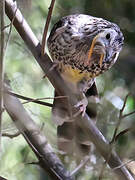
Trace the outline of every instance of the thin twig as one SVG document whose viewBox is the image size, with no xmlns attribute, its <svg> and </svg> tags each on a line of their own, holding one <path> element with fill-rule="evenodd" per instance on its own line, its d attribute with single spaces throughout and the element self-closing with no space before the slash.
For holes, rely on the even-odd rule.
<svg viewBox="0 0 135 180">
<path fill-rule="evenodd" d="M 5 9 L 5 0 L 2 0 L 0 3 L 0 9 L 1 25 L 1 34 L 0 41 L 1 47 L 0 52 L 1 50 L 0 55 L 0 139 L 1 141 L 2 130 L 1 132 L 2 126 L 1 128 L 2 123 L 2 119 L 3 105 L 3 88 L 4 72 L 4 55 L 5 47 L 4 49 L 5 43 L 5 34 L 3 30 L 2 30 L 4 26 L 5 22 L 4 23 Z"/>
<path fill-rule="evenodd" d="M 27 97 L 21 95 L 11 92 L 5 92 L 7 93 L 18 98 L 29 101 L 30 102 L 36 103 L 42 105 L 50 107 L 53 107 L 53 104 L 41 101 Z"/>
<path fill-rule="evenodd" d="M 7 40 L 5 47 L 5 52 L 6 50 L 8 45 L 11 35 L 13 24 L 17 10 L 17 8 L 16 8 L 14 16 L 11 22 L 8 26 L 10 26 L 10 27 Z M 5 27 L 4 26 L 4 28 L 5 28 Z"/>
<path fill-rule="evenodd" d="M 61 96 L 53 97 L 39 98 L 35 99 L 20 95 L 9 91 L 7 92 L 5 92 L 20 99 L 26 100 L 28 101 L 21 103 L 23 104 L 30 103 L 31 102 L 46 106 L 51 107 L 53 107 L 53 104 L 41 101 L 41 100 L 54 99 L 58 99 L 67 98 L 67 96 Z"/>
<path fill-rule="evenodd" d="M 114 133 L 112 139 L 110 143 L 110 153 L 108 155 L 107 159 L 104 163 L 101 170 L 99 177 L 99 180 L 101 180 L 103 178 L 103 174 L 106 166 L 110 158 L 111 153 L 114 146 L 114 144 L 118 130 L 121 122 L 121 120 L 123 116 L 123 112 L 125 108 L 128 96 L 130 95 L 128 94 L 125 98 L 123 106 L 121 110 L 120 110 L 118 122 L 117 122 Z"/>
<path fill-rule="evenodd" d="M 68 96 L 58 96 L 56 97 L 50 97 L 42 98 L 32 99 L 31 101 L 29 100 L 22 103 L 22 104 L 26 104 L 26 103 L 40 101 L 41 103 L 41 100 L 56 99 L 68 98 L 66 97 Z M 53 105 L 52 104 L 52 106 L 53 106 Z"/>
<path fill-rule="evenodd" d="M 121 122 L 121 120 L 135 113 L 135 110 L 131 112 L 124 115 L 123 116 L 123 111 L 124 111 L 126 104 L 128 96 L 129 98 L 130 92 L 126 97 L 124 101 L 124 103 L 122 109 L 120 110 L 119 119 L 119 120 L 115 129 L 114 135 L 111 142 L 115 141 L 116 142 L 119 137 L 124 134 L 130 131 L 135 129 L 135 127 L 131 127 L 124 130 L 117 134 L 119 126 Z"/>
<path fill-rule="evenodd" d="M 55 1 L 56 0 L 52 0 L 50 5 L 49 10 L 47 17 L 46 24 L 45 24 L 43 36 L 42 41 L 42 46 L 41 51 L 42 57 L 45 53 L 45 50 L 46 38 L 48 30 L 49 25 L 51 18 L 52 13 Z"/>
<path fill-rule="evenodd" d="M 14 134 L 4 133 L 2 133 L 3 138 L 4 137 L 8 137 L 11 138 L 11 139 L 16 137 L 20 135 L 21 133 L 19 131 Z"/>
<path fill-rule="evenodd" d="M 120 109 L 119 118 L 114 132 L 113 137 L 111 141 L 112 144 L 115 140 L 119 127 L 121 123 L 121 121 L 123 117 L 123 112 L 125 108 L 127 100 L 130 94 L 127 94 L 127 96 L 125 98 L 123 106 L 121 110 Z"/>
<path fill-rule="evenodd" d="M 130 131 L 135 130 L 135 127 L 132 127 L 128 128 L 124 130 L 117 134 L 115 138 L 115 143 L 117 141 L 119 137 L 125 134 Z"/>
<path fill-rule="evenodd" d="M 132 94 L 130 93 L 128 93 L 125 98 L 123 106 L 121 110 L 120 109 L 121 115 L 122 117 L 122 114 L 125 108 L 128 97 Z"/>
<path fill-rule="evenodd" d="M 128 164 L 129 163 L 133 162 L 134 160 L 135 162 L 135 158 L 134 158 L 130 160 L 121 164 L 121 165 L 114 168 L 111 170 L 115 171 L 115 170 L 120 168 Z"/>
<path fill-rule="evenodd" d="M 70 175 L 73 176 L 77 174 L 80 170 L 80 169 L 86 165 L 86 163 L 90 160 L 90 156 L 89 158 L 88 156 L 83 159 L 85 160 L 81 160 L 83 161 L 72 171 Z"/>
<path fill-rule="evenodd" d="M 4 26 L 2 30 L 3 31 L 7 28 L 11 26 L 11 23 L 9 23 L 9 24 Z"/>
<path fill-rule="evenodd" d="M 119 137 L 124 134 L 128 132 L 133 129 L 135 128 L 128 128 L 122 131 L 118 134 L 117 133 L 122 119 L 134 113 L 135 113 L 135 111 L 132 112 L 125 115 L 123 115 L 123 111 L 124 111 L 126 105 L 127 99 L 128 98 L 130 94 L 128 94 L 125 98 L 123 106 L 121 110 L 120 109 L 119 119 L 114 132 L 112 140 L 110 143 L 111 147 L 110 151 L 110 155 L 114 146 L 114 142 L 116 142 Z M 102 168 L 99 176 L 99 180 L 101 180 L 103 176 L 103 173 L 107 163 L 107 159 L 104 163 L 103 167 Z M 109 161 L 109 157 L 108 155 L 108 159 Z"/>
<path fill-rule="evenodd" d="M 122 118 L 126 118 L 126 117 L 131 115 L 134 114 L 135 114 L 135 110 L 122 116 Z"/>
<path fill-rule="evenodd" d="M 24 163 L 27 165 L 38 165 L 39 167 L 40 163 L 39 161 L 37 162 L 36 162 Z"/>
<path fill-rule="evenodd" d="M 121 121 L 123 117 L 123 112 L 125 108 L 127 100 L 127 98 L 128 98 L 130 94 L 128 94 L 125 98 L 124 103 L 119 113 L 119 118 L 117 123 L 115 129 L 112 139 L 110 143 L 110 153 L 108 155 L 107 159 L 104 163 L 100 172 L 99 179 L 100 180 L 103 178 L 103 174 L 106 166 L 110 158 L 111 153 L 113 148 L 114 147 L 117 134 Z"/>
</svg>

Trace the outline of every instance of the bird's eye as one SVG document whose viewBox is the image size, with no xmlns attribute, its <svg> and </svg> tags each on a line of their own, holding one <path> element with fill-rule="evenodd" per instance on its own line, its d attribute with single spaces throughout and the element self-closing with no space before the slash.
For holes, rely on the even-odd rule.
<svg viewBox="0 0 135 180">
<path fill-rule="evenodd" d="M 109 33 L 107 34 L 106 35 L 106 39 L 110 39 L 110 33 Z"/>
</svg>

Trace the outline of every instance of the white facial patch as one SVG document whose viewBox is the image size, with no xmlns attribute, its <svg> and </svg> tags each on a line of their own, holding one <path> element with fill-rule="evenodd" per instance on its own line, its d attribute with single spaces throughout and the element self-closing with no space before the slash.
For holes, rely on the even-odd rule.
<svg viewBox="0 0 135 180">
<path fill-rule="evenodd" d="M 119 52 L 117 52 L 115 57 L 113 61 L 115 62 L 113 63 L 115 63 L 119 55 Z"/>
</svg>

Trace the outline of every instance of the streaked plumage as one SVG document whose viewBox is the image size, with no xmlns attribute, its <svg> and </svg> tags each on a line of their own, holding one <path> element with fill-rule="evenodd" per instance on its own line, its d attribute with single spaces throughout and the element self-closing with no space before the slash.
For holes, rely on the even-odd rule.
<svg viewBox="0 0 135 180">
<path fill-rule="evenodd" d="M 48 39 L 48 48 L 53 61 L 55 62 L 59 62 L 59 70 L 62 76 L 67 83 L 70 88 L 72 88 L 73 93 L 81 92 L 85 94 L 92 85 L 94 81 L 94 78 L 109 69 L 115 63 L 122 48 L 124 38 L 122 33 L 117 25 L 101 18 L 98 18 L 87 15 L 80 14 L 77 14 L 64 17 L 59 21 L 55 24 L 52 30 Z M 54 106 L 53 111 L 54 115 L 54 119 L 61 119 L 59 124 L 64 126 L 63 122 L 69 119 L 69 115 L 67 111 L 67 107 L 62 107 L 64 106 L 59 104 L 62 102 L 58 99 L 54 101 Z"/>
</svg>

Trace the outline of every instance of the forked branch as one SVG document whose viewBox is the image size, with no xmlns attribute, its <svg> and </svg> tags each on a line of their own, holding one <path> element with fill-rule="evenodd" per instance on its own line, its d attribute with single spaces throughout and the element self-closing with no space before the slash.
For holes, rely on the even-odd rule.
<svg viewBox="0 0 135 180">
<path fill-rule="evenodd" d="M 19 100 L 15 97 L 5 92 L 10 91 L 12 90 L 6 85 L 5 86 L 4 101 L 4 105 L 6 110 L 15 124 L 19 131 L 24 137 L 34 153 L 35 153 L 39 161 L 39 165 L 49 174 L 52 179 L 57 180 L 73 180 L 73 178 L 71 177 L 69 172 L 67 171 L 66 170 L 60 160 L 53 151 L 53 150 L 51 146 L 48 142 L 46 138 L 39 127 L 37 126 L 28 114 Z"/>
</svg>

